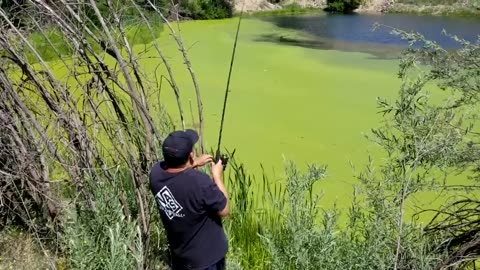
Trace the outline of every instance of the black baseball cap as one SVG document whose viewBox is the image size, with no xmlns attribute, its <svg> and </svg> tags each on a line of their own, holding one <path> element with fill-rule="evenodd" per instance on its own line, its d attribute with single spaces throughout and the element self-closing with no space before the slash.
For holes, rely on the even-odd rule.
<svg viewBox="0 0 480 270">
<path fill-rule="evenodd" d="M 198 133 L 194 130 L 190 129 L 184 130 L 186 131 L 181 130 L 170 133 L 164 141 L 162 146 L 162 150 L 164 159 L 167 166 L 178 166 L 184 164 L 188 159 L 189 154 L 191 153 L 196 142 L 198 141 L 199 137 Z"/>
</svg>

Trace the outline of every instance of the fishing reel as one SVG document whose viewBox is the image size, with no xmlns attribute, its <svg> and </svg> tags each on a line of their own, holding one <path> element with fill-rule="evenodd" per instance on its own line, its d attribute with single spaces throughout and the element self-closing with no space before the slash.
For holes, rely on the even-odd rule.
<svg viewBox="0 0 480 270">
<path fill-rule="evenodd" d="M 215 161 L 217 162 L 221 160 L 222 162 L 223 168 L 225 171 L 225 169 L 227 165 L 229 160 L 229 156 L 225 154 L 220 154 L 220 151 L 218 151 L 216 152 Z"/>
<path fill-rule="evenodd" d="M 221 154 L 219 150 L 216 151 L 215 160 L 215 162 L 222 161 L 223 169 L 225 170 L 226 167 L 230 158 L 234 156 L 236 150 L 235 148 L 231 154 Z"/>
</svg>

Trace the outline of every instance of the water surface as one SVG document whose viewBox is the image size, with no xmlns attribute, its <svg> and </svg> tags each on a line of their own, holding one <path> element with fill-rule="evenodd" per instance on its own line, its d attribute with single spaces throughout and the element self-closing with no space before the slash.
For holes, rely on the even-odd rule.
<svg viewBox="0 0 480 270">
<path fill-rule="evenodd" d="M 262 164 L 273 183 L 281 178 L 284 159 L 293 160 L 303 169 L 310 163 L 324 164 L 328 166 L 326 179 L 315 186 L 316 191 L 326 193 L 321 202 L 322 206 L 330 206 L 336 201 L 340 207 L 349 207 L 357 173 L 364 169 L 369 155 L 373 155 L 376 167 L 382 162 L 377 146 L 364 137 L 381 124 L 382 117 L 377 106 L 376 97 L 383 97 L 391 100 L 395 99 L 401 84 L 397 76 L 398 60 L 373 58 L 372 54 L 387 56 L 404 45 L 388 34 L 371 31 L 371 25 L 381 18 L 391 20 L 382 22 L 391 25 L 397 15 L 379 16 L 339 16 L 309 15 L 305 16 L 281 16 L 247 19 L 242 22 L 231 83 L 222 143 L 224 147 L 230 150 L 236 149 L 236 156 L 245 164 L 249 173 L 260 173 Z M 180 24 L 183 37 L 201 89 L 206 123 L 205 140 L 207 147 L 216 147 L 218 131 L 225 88 L 238 18 L 224 20 L 208 21 L 193 21 Z M 180 53 L 170 35 L 166 32 L 158 40 L 172 65 L 181 89 L 181 99 L 186 111 L 187 126 L 195 126 L 190 116 L 190 100 L 196 115 L 193 85 Z M 178 111 L 174 93 L 166 83 L 161 87 L 162 102 L 174 118 L 178 120 Z M 153 73 L 152 78 L 167 74 L 164 68 L 155 69 L 160 63 L 153 50 L 140 62 Z M 415 202 L 415 206 L 432 206 L 438 194 L 421 195 L 421 200 Z M 469 31 L 458 27 L 472 38 L 475 31 L 471 26 Z M 465 183 L 465 179 L 454 178 L 450 181 L 458 184 Z M 409 22 L 409 26 L 424 27 L 418 18 L 417 23 Z M 310 43 L 305 44 L 293 42 L 306 40 Z M 442 25 L 438 23 L 435 29 L 441 31 Z M 358 169 L 353 172 L 351 163 Z M 469 24 L 468 20 L 459 24 Z"/>
<path fill-rule="evenodd" d="M 257 41 L 268 41 L 311 48 L 326 49 L 333 49 L 345 51 L 351 51 L 368 52 L 378 56 L 386 57 L 406 47 L 408 42 L 391 33 L 392 27 L 408 32 L 412 31 L 424 35 L 426 39 L 435 41 L 445 48 L 450 49 L 460 48 L 461 44 L 442 32 L 445 30 L 448 34 L 456 35 L 470 42 L 476 42 L 480 34 L 480 17 L 454 17 L 400 14 L 393 14 L 373 15 L 369 14 L 341 15 L 337 14 L 333 15 L 322 14 L 266 16 L 258 19 L 270 22 L 281 28 L 296 30 L 309 34 L 308 38 L 300 38 L 290 37 L 284 34 L 260 33 Z M 378 23 L 383 26 L 374 30 L 374 25 Z M 414 44 L 418 47 L 422 44 Z"/>
</svg>

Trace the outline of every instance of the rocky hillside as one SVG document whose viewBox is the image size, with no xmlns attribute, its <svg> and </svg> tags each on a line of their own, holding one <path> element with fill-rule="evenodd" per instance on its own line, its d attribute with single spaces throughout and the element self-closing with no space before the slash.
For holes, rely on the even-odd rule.
<svg viewBox="0 0 480 270">
<path fill-rule="evenodd" d="M 291 0 L 281 1 L 281 3 L 271 3 L 277 1 L 259 0 L 236 0 L 235 7 L 235 11 L 239 12 L 243 9 L 248 12 L 279 9 L 283 6 L 295 3 L 303 7 L 309 7 L 322 8 L 326 7 L 326 0 Z M 395 1 L 393 0 L 366 0 L 366 4 L 360 7 L 358 11 L 361 12 L 383 12 L 387 10 L 392 6 Z"/>
<path fill-rule="evenodd" d="M 357 12 L 371 12 L 376 13 L 380 12 L 382 13 L 387 11 L 395 4 L 395 0 L 369 0 L 357 10 L 359 11 Z"/>
<path fill-rule="evenodd" d="M 276 9 L 280 9 L 284 6 L 290 4 L 295 3 L 303 7 L 315 7 L 322 8 L 326 6 L 326 0 L 289 0 L 285 1 L 280 4 L 280 3 L 275 4 L 266 0 L 236 0 L 235 6 L 235 10 L 239 13 L 242 9 L 248 12 L 255 11 L 272 10 Z"/>
</svg>

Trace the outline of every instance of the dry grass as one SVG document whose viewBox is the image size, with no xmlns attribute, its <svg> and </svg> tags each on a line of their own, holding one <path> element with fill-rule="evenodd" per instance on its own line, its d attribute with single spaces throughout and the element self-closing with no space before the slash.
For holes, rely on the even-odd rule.
<svg viewBox="0 0 480 270">
<path fill-rule="evenodd" d="M 411 13 L 420 14 L 443 15 L 471 16 L 479 15 L 480 11 L 480 8 L 475 6 L 471 6 L 460 3 L 445 4 L 439 3 L 432 4 L 424 3 L 414 3 L 416 4 L 397 2 L 389 10 L 389 12 L 396 13 Z"/>
<path fill-rule="evenodd" d="M 0 270 L 8 270 L 13 269 L 17 270 L 50 269 L 64 269 L 62 260 L 57 259 L 55 255 L 48 251 L 42 251 L 42 249 L 31 235 L 24 232 L 12 230 L 6 230 L 0 233 Z"/>
</svg>

